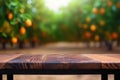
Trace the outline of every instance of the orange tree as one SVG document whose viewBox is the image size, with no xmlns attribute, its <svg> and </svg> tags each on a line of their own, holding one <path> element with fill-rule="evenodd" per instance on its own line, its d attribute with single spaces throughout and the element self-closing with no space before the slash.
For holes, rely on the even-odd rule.
<svg viewBox="0 0 120 80">
<path fill-rule="evenodd" d="M 87 42 L 91 41 L 95 41 L 97 42 L 102 41 L 106 41 L 108 46 L 111 42 L 115 40 L 119 40 L 120 28 L 120 17 L 118 16 L 120 12 L 120 0 L 81 0 L 82 1 L 76 0 L 71 0 L 71 2 L 68 7 L 62 7 L 61 10 L 62 13 L 60 14 L 56 14 L 52 11 L 45 8 L 44 1 L 43 4 L 39 5 L 40 3 L 40 1 L 35 0 L 33 8 L 33 10 L 36 9 L 36 11 L 34 15 L 34 22 L 33 23 L 37 24 L 38 28 L 36 29 L 39 31 L 36 31 L 38 35 L 42 42 L 51 40 L 52 39 L 54 41 L 87 41 Z M 37 1 L 37 5 L 36 2 L 36 1 Z"/>
<path fill-rule="evenodd" d="M 113 0 L 115 1 L 111 0 L 96 0 L 96 1 L 93 7 L 92 11 L 93 13 L 96 17 L 95 21 L 94 22 L 96 21 L 97 27 L 98 28 L 97 31 L 99 34 L 101 39 L 105 41 L 108 48 L 110 51 L 112 48 L 112 41 L 116 40 L 120 41 L 119 40 L 120 35 L 119 37 L 119 31 L 120 17 L 118 16 L 120 12 L 120 8 L 119 7 L 120 1 L 118 0 Z"/>
<path fill-rule="evenodd" d="M 113 48 L 112 47 L 112 41 L 120 40 L 120 35 L 119 37 L 120 31 L 120 15 L 119 17 L 120 9 L 120 0 L 87 0 L 83 1 L 73 0 L 72 1 L 67 8 L 63 8 L 63 16 L 64 20 L 63 22 L 69 27 L 68 32 L 69 36 L 71 36 L 73 40 L 74 39 L 82 41 L 105 41 L 108 48 L 109 49 Z M 61 20 L 62 22 L 62 19 Z"/>
<path fill-rule="evenodd" d="M 33 8 L 32 6 L 33 12 L 32 11 L 33 15 L 32 13 L 33 19 L 33 24 L 34 32 L 33 36 L 36 37 L 35 36 L 37 37 L 36 41 L 39 40 L 39 42 L 44 43 L 48 42 L 59 41 L 63 40 L 64 34 L 62 37 L 62 33 L 59 27 L 61 22 L 60 17 L 61 19 L 61 15 L 56 14 L 54 11 L 48 9 L 45 5 L 44 0 L 35 0 L 31 2 L 33 3 L 32 4 Z M 33 39 L 35 42 L 35 38 Z M 33 30 L 32 28 L 31 32 Z"/>
<path fill-rule="evenodd" d="M 5 44 L 8 43 L 17 44 L 17 43 L 22 41 L 23 39 L 27 38 L 26 31 L 27 33 L 26 28 L 32 26 L 31 17 L 28 13 L 26 13 L 24 9 L 25 9 L 25 4 L 21 4 L 23 3 L 23 1 L 13 0 L 0 0 L 0 8 L 1 6 L 0 11 L 0 41 L 3 45 L 3 48 L 5 48 Z"/>
<path fill-rule="evenodd" d="M 32 9 L 31 13 L 33 21 L 33 25 L 30 29 L 29 28 L 30 34 L 28 33 L 30 41 L 31 41 L 32 45 L 34 45 L 36 43 L 40 43 L 41 44 L 50 40 L 48 40 L 48 35 L 50 31 L 49 28 L 49 26 L 53 23 L 49 22 L 50 20 L 50 15 L 49 17 L 50 12 L 45 8 L 45 5 L 44 0 L 33 0 L 31 4 L 32 5 L 31 8 Z"/>
<path fill-rule="evenodd" d="M 0 39 L 1 37 L 0 42 L 4 44 L 7 42 L 14 44 L 19 43 L 21 43 L 25 41 L 29 41 L 33 43 L 36 42 L 40 42 L 45 43 L 43 42 L 58 41 L 84 41 L 88 42 L 93 41 L 97 42 L 104 41 L 106 42 L 106 44 L 109 48 L 110 49 L 112 45 L 111 42 L 113 41 L 120 40 L 120 15 L 119 17 L 120 9 L 120 0 L 71 0 L 70 4 L 66 7 L 62 7 L 61 10 L 60 8 L 61 12 L 60 14 L 56 14 L 54 11 L 50 10 L 46 7 L 45 6 L 44 0 L 26 0 L 22 1 L 14 0 L 9 0 L 3 1 L 5 0 L 0 0 Z"/>
<path fill-rule="evenodd" d="M 92 2 L 91 0 L 88 1 L 79 1 L 79 3 L 78 3 L 78 0 L 72 0 L 72 2 L 69 5 L 68 7 L 65 8 L 63 8 L 63 18 L 64 18 L 64 22 L 68 26 L 68 34 L 69 34 L 69 36 L 67 35 L 66 39 L 68 37 L 68 40 L 70 40 L 70 41 L 87 41 L 87 42 L 89 41 L 92 40 L 92 32 L 94 32 L 94 30 L 97 30 L 95 29 L 94 24 L 92 28 L 93 31 L 90 31 L 90 27 L 93 24 L 91 22 L 92 22 L 92 18 L 95 18 L 90 16 L 90 12 L 91 12 L 92 6 L 91 4 L 94 3 L 95 1 Z M 94 30 L 93 29 L 94 28 Z"/>
</svg>

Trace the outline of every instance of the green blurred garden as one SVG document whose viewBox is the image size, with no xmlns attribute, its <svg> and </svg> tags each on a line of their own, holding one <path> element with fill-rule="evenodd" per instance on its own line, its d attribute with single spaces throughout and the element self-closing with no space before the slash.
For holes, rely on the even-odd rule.
<svg viewBox="0 0 120 80">
<path fill-rule="evenodd" d="M 6 45 L 10 45 L 11 47 L 15 47 L 16 45 L 20 48 L 24 48 L 24 45 L 29 44 L 33 47 L 37 44 L 38 45 L 55 42 L 87 42 L 85 43 L 93 42 L 97 42 L 101 43 L 104 42 L 106 46 L 110 49 L 112 48 L 112 42 L 116 41 L 118 46 L 120 45 L 120 0 L 60 0 L 60 2 L 56 0 L 0 0 L 0 44 L 4 50 L 6 47 Z"/>
</svg>

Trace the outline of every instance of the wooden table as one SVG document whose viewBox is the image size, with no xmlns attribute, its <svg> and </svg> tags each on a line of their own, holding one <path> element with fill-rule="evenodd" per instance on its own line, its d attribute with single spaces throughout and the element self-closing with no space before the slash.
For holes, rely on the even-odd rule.
<svg viewBox="0 0 120 80">
<path fill-rule="evenodd" d="M 108 74 L 114 74 L 115 76 L 115 80 L 120 80 L 119 77 L 120 79 L 120 54 L 52 54 L 34 55 L 16 54 L 1 54 L 0 57 L 0 80 L 2 80 L 2 74 L 7 74 L 7 79 L 9 80 L 13 80 L 13 75 L 16 74 L 39 74 L 43 75 L 44 74 L 53 75 L 62 74 L 60 75 L 67 74 L 71 74 L 75 75 L 82 74 L 100 74 L 102 75 L 101 79 L 104 80 L 108 80 Z"/>
</svg>

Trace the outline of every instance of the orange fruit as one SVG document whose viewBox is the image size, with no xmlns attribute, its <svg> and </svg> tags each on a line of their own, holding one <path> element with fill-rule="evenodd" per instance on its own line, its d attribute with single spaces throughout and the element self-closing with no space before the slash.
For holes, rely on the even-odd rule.
<svg viewBox="0 0 120 80">
<path fill-rule="evenodd" d="M 101 15 L 105 14 L 105 9 L 104 8 L 100 8 L 100 13 Z"/>
<path fill-rule="evenodd" d="M 107 2 L 107 6 L 110 7 L 112 6 L 112 1 L 110 0 Z"/>
<path fill-rule="evenodd" d="M 32 21 L 29 19 L 28 18 L 25 22 L 25 24 L 27 27 L 31 27 L 32 25 Z"/>
<path fill-rule="evenodd" d="M 13 37 L 11 40 L 12 43 L 15 44 L 19 41 L 18 40 L 16 37 Z"/>
<path fill-rule="evenodd" d="M 97 35 L 94 37 L 95 41 L 99 41 L 100 40 L 100 36 L 98 35 Z"/>
<path fill-rule="evenodd" d="M 10 27 L 10 25 L 8 21 L 5 21 L 3 25 L 4 28 L 6 28 Z"/>
<path fill-rule="evenodd" d="M 120 2 L 117 3 L 117 8 L 120 9 Z"/>
<path fill-rule="evenodd" d="M 114 32 L 113 32 L 111 36 L 113 40 L 114 39 L 117 39 L 118 37 L 118 33 Z"/>
<path fill-rule="evenodd" d="M 26 33 L 26 29 L 23 27 L 21 27 L 20 30 L 20 34 L 23 35 Z"/>
<path fill-rule="evenodd" d="M 104 20 L 101 20 L 100 22 L 100 26 L 105 26 L 105 24 L 106 24 Z"/>
<path fill-rule="evenodd" d="M 13 13 L 9 12 L 11 13 L 8 13 L 8 19 L 11 20 L 13 19 Z"/>
<path fill-rule="evenodd" d="M 90 23 L 91 22 L 91 18 L 86 18 L 86 22 Z"/>
<path fill-rule="evenodd" d="M 90 30 L 94 32 L 94 30 L 95 32 L 97 28 L 96 25 L 91 25 Z"/>
<path fill-rule="evenodd" d="M 85 35 L 86 38 L 91 38 L 92 34 L 90 32 L 86 32 Z"/>
<path fill-rule="evenodd" d="M 97 8 L 93 8 L 93 12 L 94 14 L 98 14 L 98 9 Z"/>
</svg>

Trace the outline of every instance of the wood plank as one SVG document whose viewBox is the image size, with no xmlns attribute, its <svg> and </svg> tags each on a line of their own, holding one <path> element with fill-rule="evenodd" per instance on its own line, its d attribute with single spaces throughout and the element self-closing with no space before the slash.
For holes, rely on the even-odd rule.
<svg viewBox="0 0 120 80">
<path fill-rule="evenodd" d="M 100 67 L 100 62 L 97 61 L 89 58 L 81 55 L 79 54 L 68 54 L 70 55 L 66 54 L 58 55 L 59 54 L 53 55 L 55 54 L 49 54 L 51 55 L 47 55 L 45 60 L 44 61 L 43 68 L 46 69 L 98 69 L 99 68 L 100 70 L 101 65 Z"/>
<path fill-rule="evenodd" d="M 67 70 L 76 69 L 90 69 L 88 70 L 95 69 L 120 69 L 120 55 L 118 54 L 48 54 L 32 55 L 15 54 L 11 55 L 0 55 L 0 69 L 49 69 L 51 70 L 56 69 L 54 70 L 59 69 L 69 69 Z"/>
<path fill-rule="evenodd" d="M 1 54 L 0 57 L 0 68 L 2 68 L 5 64 L 7 62 L 13 59 L 22 55 L 24 54 Z"/>
<path fill-rule="evenodd" d="M 81 54 L 84 56 L 91 58 L 91 59 L 99 61 L 103 63 L 110 63 L 115 62 L 113 63 L 120 62 L 120 55 L 116 54 L 118 55 L 112 54 L 114 55 L 110 54 L 112 55 L 108 54 L 110 55 L 104 54 Z M 116 56 L 118 57 L 115 57 Z"/>
<path fill-rule="evenodd" d="M 79 55 L 80 54 L 75 55 L 77 54 L 68 54 L 70 55 L 66 54 L 67 55 L 63 54 L 50 54 L 46 55 L 23 55 L 12 60 L 7 63 L 4 67 L 4 69 L 51 69 L 49 70 L 58 69 L 100 69 L 101 67 L 101 63 L 97 61 L 91 59 L 87 57 Z"/>
<path fill-rule="evenodd" d="M 86 56 L 90 58 L 101 62 L 102 64 L 102 69 L 120 69 L 120 54 L 87 54 L 83 55 Z"/>
</svg>

